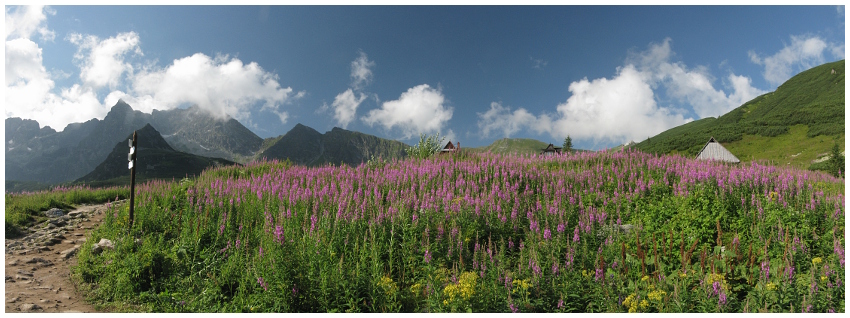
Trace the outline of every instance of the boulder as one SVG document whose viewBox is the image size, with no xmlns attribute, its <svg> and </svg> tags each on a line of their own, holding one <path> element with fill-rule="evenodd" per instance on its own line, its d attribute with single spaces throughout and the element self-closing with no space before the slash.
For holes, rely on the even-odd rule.
<svg viewBox="0 0 850 318">
<path fill-rule="evenodd" d="M 60 217 L 64 215 L 65 215 L 65 211 L 61 209 L 57 208 L 52 208 L 45 212 L 45 214 L 46 216 L 52 218 Z"/>
<path fill-rule="evenodd" d="M 23 304 L 18 308 L 22 311 L 26 312 L 31 311 L 43 309 L 41 307 L 35 304 L 29 303 L 26 304 Z"/>
<path fill-rule="evenodd" d="M 100 241 L 92 246 L 92 252 L 94 255 L 98 255 L 105 249 L 114 249 L 114 247 L 113 242 L 103 237 Z"/>
<path fill-rule="evenodd" d="M 73 247 L 68 249 L 61 252 L 60 253 L 60 254 L 62 258 L 67 260 L 68 259 L 75 255 L 79 248 L 79 246 L 75 246 Z"/>
</svg>

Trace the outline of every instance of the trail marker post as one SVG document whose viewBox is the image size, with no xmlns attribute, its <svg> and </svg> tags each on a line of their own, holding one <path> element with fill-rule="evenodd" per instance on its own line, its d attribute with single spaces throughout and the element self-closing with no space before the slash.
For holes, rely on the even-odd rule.
<svg viewBox="0 0 850 318">
<path fill-rule="evenodd" d="M 130 149 L 128 156 L 128 169 L 130 170 L 131 178 L 131 187 L 129 213 L 129 228 L 132 228 L 134 217 L 134 197 L 135 175 L 135 166 L 137 155 L 136 149 L 137 141 L 137 134 L 135 130 L 131 140 L 128 140 Z"/>
</svg>

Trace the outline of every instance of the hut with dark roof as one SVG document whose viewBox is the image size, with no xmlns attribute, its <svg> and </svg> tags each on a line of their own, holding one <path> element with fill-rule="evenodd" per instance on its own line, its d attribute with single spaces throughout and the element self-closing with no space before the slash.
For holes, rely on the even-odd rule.
<svg viewBox="0 0 850 318">
<path fill-rule="evenodd" d="M 542 149 L 541 155 L 546 154 L 551 155 L 560 154 L 562 149 L 561 147 L 555 147 L 554 145 L 550 143 L 547 148 Z"/>
<path fill-rule="evenodd" d="M 450 141 L 449 141 L 440 152 L 440 154 L 453 153 L 457 152 L 460 148 L 460 144 L 458 141 L 456 146 Z"/>
<path fill-rule="evenodd" d="M 702 149 L 696 157 L 696 159 L 701 160 L 716 160 L 731 163 L 740 163 L 740 160 L 734 155 L 730 152 L 712 137 Z"/>
</svg>

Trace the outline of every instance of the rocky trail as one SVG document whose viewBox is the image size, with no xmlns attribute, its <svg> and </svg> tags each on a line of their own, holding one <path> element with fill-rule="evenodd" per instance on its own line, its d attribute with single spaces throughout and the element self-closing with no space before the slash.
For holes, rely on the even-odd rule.
<svg viewBox="0 0 850 318">
<path fill-rule="evenodd" d="M 86 302 L 71 280 L 69 268 L 77 263 L 76 254 L 82 244 L 87 240 L 89 232 L 98 225 L 105 215 L 106 204 L 80 206 L 70 212 L 54 209 L 43 213 L 50 218 L 46 221 L 39 223 L 28 229 L 26 235 L 13 239 L 5 239 L 5 297 L 7 313 L 24 312 L 42 312 L 46 313 L 69 312 L 95 312 L 94 307 Z"/>
</svg>

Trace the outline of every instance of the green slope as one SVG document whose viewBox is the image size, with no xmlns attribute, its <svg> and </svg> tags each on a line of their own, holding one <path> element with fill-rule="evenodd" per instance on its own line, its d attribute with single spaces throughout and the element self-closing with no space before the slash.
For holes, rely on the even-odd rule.
<svg viewBox="0 0 850 318">
<path fill-rule="evenodd" d="M 486 146 L 471 148 L 463 148 L 475 152 L 488 152 L 500 154 L 540 154 L 543 148 L 548 147 L 549 143 L 533 139 L 521 138 L 503 138 L 495 141 L 491 144 Z M 556 147 L 562 147 L 563 141 L 552 144 Z M 574 149 L 574 151 L 584 151 L 586 150 Z"/>
<path fill-rule="evenodd" d="M 706 118 L 670 129 L 635 145 L 638 150 L 654 153 L 677 153 L 694 157 L 712 136 L 744 162 L 756 160 L 785 164 L 806 168 L 817 155 L 828 151 L 834 141 L 839 141 L 843 151 L 844 124 L 844 60 L 818 66 L 800 73 L 785 82 L 773 92 L 762 95 L 717 118 Z"/>
<path fill-rule="evenodd" d="M 533 139 L 519 138 L 503 138 L 493 142 L 493 143 L 487 146 L 472 148 L 468 148 L 473 151 L 484 152 L 488 152 L 502 154 L 539 154 L 543 148 L 547 147 L 549 143 L 547 143 Z M 560 147 L 562 144 L 555 144 L 556 147 Z"/>
</svg>

